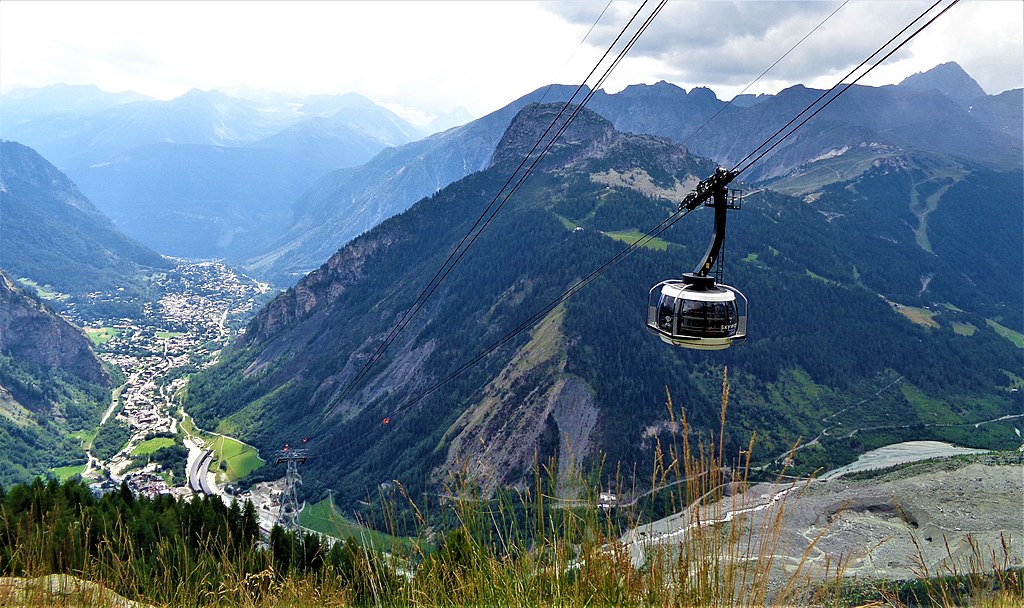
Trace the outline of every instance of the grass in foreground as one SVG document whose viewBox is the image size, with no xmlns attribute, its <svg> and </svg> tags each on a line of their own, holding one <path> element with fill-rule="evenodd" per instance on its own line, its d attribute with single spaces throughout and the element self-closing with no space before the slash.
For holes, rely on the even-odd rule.
<svg viewBox="0 0 1024 608">
<path fill-rule="evenodd" d="M 755 518 L 742 513 L 750 506 L 746 493 L 725 491 L 745 487 L 752 442 L 734 458 L 723 453 L 728 384 L 723 382 L 721 425 L 714 435 L 701 437 L 689 427 L 685 411 L 668 404 L 670 432 L 655 437 L 652 488 L 668 488 L 658 497 L 678 513 L 675 528 L 638 536 L 638 514 L 629 508 L 603 510 L 596 505 L 596 487 L 586 499 L 569 507 L 553 499 L 558 467 L 537 463 L 533 486 L 489 499 L 465 476 L 453 480 L 433 514 L 409 500 L 398 485 L 394 500 L 408 504 L 418 517 L 421 542 L 395 546 L 386 554 L 350 539 L 330 545 L 315 534 L 292 535 L 276 527 L 266 545 L 258 545 L 253 526 L 256 511 L 205 498 L 189 502 L 133 497 L 126 487 L 96 500 L 84 485 L 32 484 L 0 493 L 0 574 L 24 577 L 18 596 L 0 597 L 0 601 L 23 605 L 69 605 L 77 602 L 47 590 L 45 574 L 64 573 L 99 584 L 96 606 L 117 602 L 107 591 L 144 604 L 183 606 L 607 606 L 853 605 L 867 600 L 877 605 L 903 606 L 927 600 L 940 606 L 961 603 L 1015 607 L 1024 599 L 1019 571 L 1010 571 L 998 555 L 951 558 L 943 573 L 924 572 L 914 591 L 883 585 L 853 590 L 844 582 L 841 557 L 824 580 L 811 580 L 803 568 L 818 539 L 809 539 L 803 558 L 785 572 L 776 561 L 786 493 Z"/>
</svg>

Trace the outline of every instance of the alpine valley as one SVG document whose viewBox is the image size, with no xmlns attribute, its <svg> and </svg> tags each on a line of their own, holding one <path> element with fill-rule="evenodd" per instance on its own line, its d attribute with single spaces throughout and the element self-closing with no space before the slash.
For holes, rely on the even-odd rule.
<svg viewBox="0 0 1024 608">
<path fill-rule="evenodd" d="M 555 140 L 574 87 L 542 87 L 480 119 L 444 117 L 419 128 L 360 95 L 291 98 L 196 91 L 166 102 L 88 87 L 51 87 L 0 96 L 0 269 L 0 447 L 2 484 L 58 473 L 63 464 L 103 482 L 145 473 L 178 494 L 207 493 L 207 479 L 237 495 L 279 487 L 289 458 L 273 458 L 284 445 L 303 445 L 299 504 L 336 506 L 345 515 L 407 535 L 417 527 L 414 517 L 388 518 L 395 504 L 453 498 L 461 492 L 484 498 L 533 485 L 540 470 L 552 471 L 554 500 L 564 507 L 596 487 L 612 489 L 611 507 L 646 497 L 659 473 L 656 455 L 680 437 L 680 406 L 693 442 L 722 440 L 727 455 L 748 451 L 753 480 L 837 470 L 876 448 L 925 439 L 1003 453 L 1018 450 L 1024 405 L 1024 171 L 1020 88 L 989 96 L 957 64 L 945 64 L 889 87 L 856 86 L 746 171 L 729 187 L 744 191 L 741 208 L 729 212 L 723 279 L 749 298 L 748 340 L 721 352 L 672 348 L 644 330 L 650 287 L 691 270 L 707 246 L 713 213 L 702 206 L 652 239 L 618 255 L 677 210 L 680 201 L 719 166 L 732 167 L 823 92 L 801 86 L 724 102 L 708 89 L 685 90 L 664 82 L 596 93 Z M 551 147 L 510 197 L 509 188 L 547 143 Z M 642 517 L 669 515 L 671 505 L 654 503 Z M 273 521 L 274 496 L 258 516 Z"/>
</svg>

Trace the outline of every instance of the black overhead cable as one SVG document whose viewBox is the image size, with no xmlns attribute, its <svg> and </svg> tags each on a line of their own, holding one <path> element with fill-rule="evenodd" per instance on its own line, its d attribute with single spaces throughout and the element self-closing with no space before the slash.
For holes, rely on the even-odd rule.
<svg viewBox="0 0 1024 608">
<path fill-rule="evenodd" d="M 563 67 L 563 69 L 568 66 L 579 50 L 586 42 L 608 10 L 611 5 L 613 0 L 608 0 L 608 1 L 604 8 L 581 40 L 577 47 L 566 61 Z M 547 96 L 554 84 L 550 84 L 546 87 L 539 103 L 543 103 L 547 98 Z M 605 54 L 607 55 L 607 50 Z"/>
<path fill-rule="evenodd" d="M 688 214 L 693 209 L 683 209 L 672 214 L 604 263 L 526 320 L 444 378 L 394 409 L 378 423 L 340 445 L 325 452 L 318 452 L 315 456 L 325 456 L 339 451 L 385 426 L 391 424 L 391 418 L 417 403 L 436 390 L 472 367 L 481 360 L 531 327 L 556 307 L 569 299 L 622 259 L 661 234 Z M 741 171 L 746 170 L 776 145 L 793 134 L 796 130 L 860 79 L 905 45 L 960 0 L 953 0 L 950 4 L 871 66 L 852 83 L 839 91 L 833 98 L 801 122 L 771 147 L 749 163 Z M 865 64 L 939 4 L 938 1 L 867 58 L 857 69 Z M 741 163 L 754 154 L 785 129 L 784 127 L 745 157 Z M 820 96 L 787 124 L 787 127 L 821 100 Z M 833 90 L 842 85 L 841 81 L 829 90 Z"/>
<path fill-rule="evenodd" d="M 393 328 L 356 375 L 333 401 L 336 405 L 341 402 L 367 374 L 369 370 L 381 357 L 461 259 L 493 218 L 520 186 L 577 115 L 580 109 L 593 95 L 665 5 L 668 0 L 662 0 L 656 7 L 581 102 L 565 121 L 556 133 L 529 166 L 498 206 L 492 209 L 510 183 L 514 180 L 561 118 L 577 96 L 608 56 L 649 2 L 644 1 L 612 42 L 594 67 L 561 109 L 531 149 L 479 217 L 421 292 L 413 304 Z M 310 434 L 320 427 L 333 410 L 332 405 L 319 420 Z"/>
<path fill-rule="evenodd" d="M 821 99 L 841 85 L 842 80 L 827 91 L 765 142 L 733 167 L 737 176 L 747 170 L 755 163 L 766 155 L 799 128 L 844 93 L 865 76 L 918 35 L 923 30 L 957 4 L 960 0 L 953 0 L 949 4 L 877 61 L 852 81 L 844 85 L 834 96 L 819 107 L 797 124 L 790 131 L 759 154 L 744 167 L 740 169 L 740 165 L 798 118 L 821 100 Z M 843 78 L 844 80 L 882 51 L 886 47 L 939 4 L 942 0 L 937 0 L 936 2 L 896 35 L 887 42 L 874 53 L 862 62 Z"/>
<path fill-rule="evenodd" d="M 756 154 L 759 150 L 797 121 L 820 101 L 841 86 L 845 80 L 849 78 L 875 56 L 880 53 L 936 7 L 943 1 L 937 0 L 935 2 L 875 51 L 869 55 L 837 83 L 822 93 L 796 116 L 776 131 L 766 140 L 738 162 L 733 168 L 737 175 L 751 168 L 753 164 L 762 159 L 773 148 L 798 129 L 830 103 L 834 101 L 858 81 L 880 65 L 879 64 L 919 34 L 946 11 L 960 0 L 955 0 L 943 9 L 923 26 L 886 54 L 852 82 L 842 89 L 832 98 L 827 101 L 812 114 L 773 144 L 756 158 L 741 169 L 737 168 Z"/>
</svg>

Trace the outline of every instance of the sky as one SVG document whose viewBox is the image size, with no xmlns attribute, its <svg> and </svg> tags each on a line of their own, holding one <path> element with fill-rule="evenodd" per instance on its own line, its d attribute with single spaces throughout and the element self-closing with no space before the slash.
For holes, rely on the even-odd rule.
<svg viewBox="0 0 1024 608">
<path fill-rule="evenodd" d="M 580 84 L 633 13 L 642 6 L 640 0 L 536 2 L 394 2 L 159 1 L 125 2 L 3 0 L 0 4 L 0 93 L 58 83 L 93 84 L 108 92 L 129 90 L 168 100 L 195 88 L 227 91 L 260 90 L 294 95 L 359 93 L 380 102 L 435 114 L 462 107 L 479 117 L 549 83 Z M 841 9 L 746 93 L 774 93 L 796 83 L 826 89 L 929 6 L 932 1 L 818 0 L 791 2 L 739 1 L 670 1 L 604 85 L 612 93 L 628 85 L 666 80 L 688 89 L 707 85 L 723 100 L 737 94 L 841 5 Z M 1024 3 L 964 0 L 866 78 L 862 84 L 885 85 L 948 61 L 957 61 L 990 95 L 1024 85 Z"/>
</svg>

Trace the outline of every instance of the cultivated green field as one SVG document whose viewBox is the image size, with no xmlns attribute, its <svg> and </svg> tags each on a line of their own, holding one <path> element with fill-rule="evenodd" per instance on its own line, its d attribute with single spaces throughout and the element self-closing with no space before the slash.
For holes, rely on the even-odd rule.
<svg viewBox="0 0 1024 608">
<path fill-rule="evenodd" d="M 222 436 L 213 436 L 211 448 L 217 456 L 215 467 L 226 474 L 228 480 L 233 481 L 247 475 L 264 464 L 264 460 L 259 457 L 256 449 L 233 439 Z"/>
<path fill-rule="evenodd" d="M 160 339 L 167 339 L 184 335 L 184 332 L 159 331 L 155 333 L 156 337 Z"/>
<path fill-rule="evenodd" d="M 74 465 L 51 468 L 50 471 L 57 479 L 64 481 L 77 475 L 81 475 L 85 470 L 86 466 L 84 463 L 79 465 Z"/>
<path fill-rule="evenodd" d="M 92 342 L 93 346 L 97 348 L 115 337 L 119 336 L 121 334 L 121 330 L 109 327 L 93 328 L 87 327 L 83 329 Z"/>
<path fill-rule="evenodd" d="M 49 300 L 63 300 L 68 299 L 69 295 L 47 289 L 51 286 L 43 286 L 30 279 L 22 277 L 16 281 L 24 285 L 33 288 L 40 297 Z"/>
<path fill-rule="evenodd" d="M 90 429 L 83 429 L 70 433 L 69 436 L 79 441 L 83 449 L 89 448 L 98 433 L 99 427 L 97 427 Z"/>
<path fill-rule="evenodd" d="M 308 505 L 300 512 L 300 526 L 340 539 L 353 538 L 363 544 L 371 546 L 378 550 L 392 552 L 396 546 L 407 552 L 418 542 L 414 539 L 406 537 L 397 537 L 367 528 L 342 516 L 334 507 L 332 499 L 328 498 L 314 504 Z"/>
<path fill-rule="evenodd" d="M 162 448 L 174 446 L 175 442 L 174 439 L 166 437 L 156 437 L 142 442 L 134 449 L 133 454 L 136 455 L 146 455 L 151 454 Z"/>
<path fill-rule="evenodd" d="M 934 318 L 937 314 L 930 310 L 910 306 L 902 305 L 886 300 L 899 313 L 915 324 L 936 329 L 940 328 L 939 324 Z"/>
<path fill-rule="evenodd" d="M 623 231 L 607 231 L 603 232 L 604 235 L 616 240 L 622 241 L 631 244 L 643 236 L 643 234 L 637 230 L 627 230 Z M 653 238 L 645 243 L 642 247 L 657 251 L 666 251 L 669 245 L 669 242 L 659 238 Z"/>
<path fill-rule="evenodd" d="M 1004 326 L 995 321 L 990 319 L 986 319 L 986 323 L 1001 336 L 1009 340 L 1019 348 L 1024 348 L 1024 335 L 1014 330 Z"/>
<path fill-rule="evenodd" d="M 951 321 L 953 330 L 956 334 L 964 336 L 972 336 L 977 331 L 977 327 L 970 323 L 955 321 Z"/>
</svg>

